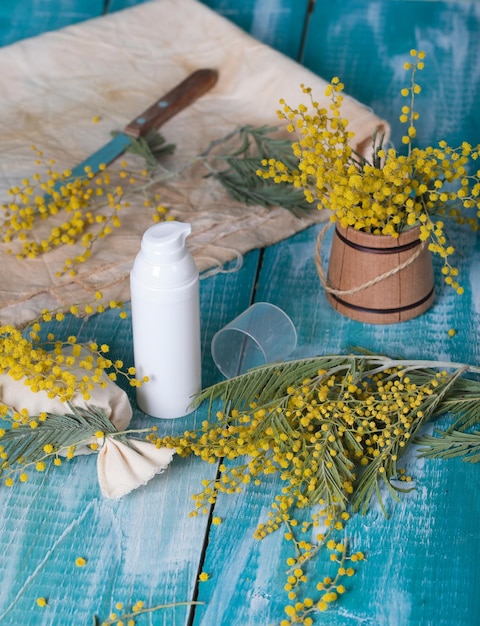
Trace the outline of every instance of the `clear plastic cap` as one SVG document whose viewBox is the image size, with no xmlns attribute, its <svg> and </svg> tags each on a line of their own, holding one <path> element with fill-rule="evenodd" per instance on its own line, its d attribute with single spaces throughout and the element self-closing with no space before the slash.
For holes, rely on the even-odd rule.
<svg viewBox="0 0 480 626">
<path fill-rule="evenodd" d="M 297 336 L 295 327 L 289 316 L 280 308 L 272 304 L 264 302 L 260 302 L 252 305 L 245 311 L 217 332 L 212 339 L 211 350 L 215 364 L 226 378 L 231 378 L 242 374 L 254 367 L 284 360 L 296 348 Z"/>
</svg>

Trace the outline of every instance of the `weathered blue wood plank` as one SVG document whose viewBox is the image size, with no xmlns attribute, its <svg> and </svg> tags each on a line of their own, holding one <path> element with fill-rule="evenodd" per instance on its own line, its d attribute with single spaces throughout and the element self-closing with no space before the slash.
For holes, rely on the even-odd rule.
<svg viewBox="0 0 480 626">
<path fill-rule="evenodd" d="M 202 2 L 238 25 L 254 37 L 293 58 L 297 59 L 301 50 L 301 45 L 309 0 L 202 0 Z"/>
<path fill-rule="evenodd" d="M 233 22 L 259 40 L 296 59 L 300 53 L 308 5 L 308 0 L 271 0 L 267 2 L 256 0 L 241 1 L 237 0 L 203 0 L 206 5 Z M 54 6 L 47 0 L 5 0 L 0 7 L 0 45 L 6 45 L 21 39 L 57 29 L 110 12 L 126 9 L 142 3 L 147 0 L 62 0 Z"/>
<path fill-rule="evenodd" d="M 327 3 L 316 2 L 307 36 L 304 60 L 305 65 L 328 80 L 337 75 L 344 83 L 346 92 L 373 108 L 377 114 L 391 122 L 393 143 L 398 146 L 404 129 L 398 119 L 404 100 L 399 93 L 409 77 L 402 67 L 411 47 L 427 52 L 426 69 L 417 76 L 424 92 L 417 98 L 417 106 L 421 116 L 418 126 L 418 146 L 422 146 L 444 139 L 457 146 L 464 140 L 476 144 L 480 141 L 480 31 L 480 3 L 476 1 L 449 2 L 408 0 L 391 2 L 354 0 L 348 3 L 348 11 L 342 0 L 333 0 Z"/>
<path fill-rule="evenodd" d="M 133 602 L 141 598 L 149 604 L 192 598 L 208 519 L 189 519 L 190 494 L 200 490 L 200 480 L 214 475 L 217 468 L 191 460 L 176 459 L 166 474 L 120 502 L 101 501 L 96 483 L 94 459 L 84 457 L 45 476 L 39 474 L 17 492 L 2 487 L 0 585 L 0 621 L 7 625 L 43 626 L 60 622 L 90 624 L 93 612 L 107 618 L 116 601 Z M 475 626 L 480 621 L 478 531 L 480 503 L 476 495 L 478 468 L 456 461 L 420 462 L 412 455 L 406 460 L 418 487 L 399 504 L 390 503 L 391 519 L 386 521 L 375 507 L 366 517 L 356 516 L 346 529 L 354 547 L 365 551 L 369 561 L 360 565 L 338 610 L 322 617 L 318 622 L 332 626 L 421 626 Z M 397 94 L 403 83 L 402 62 L 410 47 L 424 48 L 428 55 L 424 78 L 425 101 L 434 104 L 422 110 L 420 144 L 444 137 L 455 143 L 467 138 L 478 143 L 478 2 L 350 2 L 347 8 L 337 0 L 326 4 L 317 2 L 305 53 L 308 65 L 324 77 L 339 74 L 351 93 L 393 122 L 395 143 L 401 133 L 396 121 L 401 100 Z M 343 318 L 328 306 L 313 265 L 316 227 L 266 251 L 256 297 L 278 304 L 290 314 L 300 334 L 296 356 L 343 351 L 360 344 L 372 350 L 409 357 L 444 358 L 479 363 L 478 329 L 480 318 L 480 252 L 474 235 L 464 235 L 459 242 L 464 255 L 459 264 L 467 291 L 461 299 L 446 289 L 438 278 L 436 305 L 421 318 L 396 326 L 367 326 Z M 211 580 L 200 585 L 200 599 L 208 603 L 196 611 L 194 623 L 200 626 L 257 626 L 280 622 L 287 601 L 283 589 L 288 547 L 279 532 L 260 543 L 251 538 L 256 524 L 265 514 L 278 485 L 271 479 L 261 489 L 247 488 L 243 494 L 220 498 L 214 510 L 225 522 L 211 528 L 204 568 Z M 240 275 L 218 276 L 202 283 L 204 359 L 204 385 L 218 379 L 209 355 L 209 343 L 214 332 L 249 304 L 258 255 L 252 253 Z M 83 335 L 112 343 L 112 353 L 131 360 L 131 334 L 112 315 L 81 324 Z M 267 3 L 213 2 L 205 2 L 257 36 L 269 21 L 262 13 Z M 288 55 L 295 56 L 297 35 L 287 33 L 280 9 L 290 10 L 293 4 L 274 2 L 276 25 L 265 30 Z M 182 608 L 150 616 L 149 624 L 187 624 L 189 609 Z M 8 33 L 38 33 L 10 26 L 11 7 L 5 1 L 0 9 Z M 194 421 L 165 423 L 165 432 L 180 432 Z M 38 596 L 47 596 L 50 606 L 41 610 L 34 602 Z M 323 562 L 311 576 L 313 598 L 317 597 L 313 583 L 323 569 Z M 74 567 L 77 555 L 88 559 L 85 569 Z M 137 413 L 134 424 L 143 425 L 149 422 Z M 451 339 L 446 332 L 451 326 L 459 332 Z M 323 256 L 326 262 L 329 242 L 327 237 Z M 111 10 L 122 8 L 112 1 Z M 259 17 L 255 27 L 253 8 Z"/>
<path fill-rule="evenodd" d="M 309 0 L 200 0 L 205 4 L 234 23 L 257 39 L 271 46 L 292 58 L 297 59 L 300 51 L 302 38 Z M 124 9 L 139 4 L 144 0 L 110 0 L 108 7 L 109 12 Z"/>
<path fill-rule="evenodd" d="M 143 3 L 151 1 L 152 0 L 106 0 L 105 10 L 108 14 L 116 11 L 121 10 L 127 9 Z"/>
<path fill-rule="evenodd" d="M 416 480 L 417 489 L 399 504 L 391 504 L 392 519 L 386 521 L 375 507 L 366 517 L 356 516 L 346 529 L 355 547 L 368 553 L 368 562 L 362 564 L 338 610 L 318 621 L 338 626 L 356 623 L 375 625 L 458 624 L 473 626 L 480 619 L 480 607 L 476 592 L 479 570 L 477 553 L 470 550 L 479 543 L 476 520 L 480 511 L 474 485 L 479 483 L 476 467 L 458 462 L 420 462 L 411 454 L 406 464 Z M 346 12 L 344 3 L 317 3 L 307 36 L 305 62 L 310 68 L 326 78 L 338 74 L 346 85 L 346 90 L 392 122 L 394 143 L 399 143 L 401 132 L 397 119 L 402 100 L 399 93 L 406 77 L 401 67 L 410 47 L 427 51 L 427 69 L 419 78 L 425 91 L 418 100 L 421 119 L 418 141 L 420 145 L 445 138 L 455 144 L 464 139 L 478 143 L 478 76 L 474 68 L 479 67 L 479 3 L 351 2 Z M 266 251 L 256 298 L 277 303 L 291 315 L 299 331 L 298 356 L 329 352 L 342 353 L 359 344 L 373 351 L 414 358 L 440 358 L 478 363 L 480 358 L 476 332 L 479 321 L 479 252 L 476 237 L 455 229 L 453 239 L 462 251 L 461 272 L 467 293 L 460 299 L 443 286 L 437 262 L 437 297 L 435 306 L 421 318 L 396 326 L 366 326 L 342 317 L 329 307 L 315 272 L 313 254 L 317 229 L 312 229 Z M 261 490 L 249 488 L 237 498 L 220 496 L 214 512 L 225 519 L 224 525 L 212 531 L 204 569 L 212 571 L 212 580 L 200 589 L 200 598 L 208 603 L 197 611 L 197 624 L 211 623 L 240 625 L 278 622 L 287 599 L 281 591 L 286 568 L 287 546 L 280 535 L 267 538 L 262 546 L 250 538 L 257 521 L 265 514 L 278 485 L 272 478 Z M 249 552 L 239 554 L 229 543 L 229 536 L 240 536 Z M 459 334 L 450 339 L 447 329 L 456 328 Z M 258 518 L 244 520 L 247 509 Z M 312 598 L 319 598 L 312 584 L 309 590 Z M 326 263 L 328 255 L 328 237 L 323 256 Z M 317 567 L 317 575 L 324 570 L 322 561 Z"/>
<path fill-rule="evenodd" d="M 43 32 L 55 30 L 90 18 L 102 15 L 104 7 L 104 0 L 57 0 L 53 3 L 49 0 L 3 0 L 0 4 L 0 46 L 7 45 L 19 40 L 37 35 Z"/>
<path fill-rule="evenodd" d="M 0 509 L 0 622 L 6 626 L 44 626 L 62 623 L 90 625 L 94 614 L 106 620 L 118 601 L 130 606 L 138 600 L 143 600 L 146 606 L 191 600 L 194 593 L 207 523 L 206 517 L 192 518 L 187 514 L 192 508 L 191 495 L 201 490 L 200 480 L 208 473 L 212 479 L 217 471 L 215 466 L 204 467 L 198 459 L 174 459 L 168 471 L 121 500 L 105 500 L 100 494 L 97 482 L 95 456 L 77 458 L 45 474 L 31 472 L 30 482 L 13 488 L 0 487 L 2 502 Z M 245 256 L 243 268 L 235 274 L 221 274 L 201 281 L 201 300 L 204 385 L 208 385 L 219 379 L 210 354 L 210 343 L 213 333 L 247 307 L 250 301 L 258 259 L 258 251 Z M 112 355 L 133 364 L 133 356 L 130 323 L 119 319 L 118 312 L 110 311 L 87 322 L 70 318 L 61 335 L 77 334 L 80 341 L 94 340 L 110 343 Z M 160 432 L 178 434 L 205 417 L 202 412 L 184 419 L 160 421 L 148 418 L 136 411 L 131 426 L 141 428 L 156 424 Z M 167 626 L 186 626 L 191 608 L 185 606 L 158 612 L 144 619 L 144 623 Z M 38 597 L 47 597 L 49 607 L 41 608 L 35 604 Z M 84 557 L 88 562 L 82 569 L 75 565 L 76 557 Z M 126 387 L 133 404 L 134 400 L 131 388 Z M 57 324 L 54 333 L 60 338 Z"/>
<path fill-rule="evenodd" d="M 339 626 L 358 624 L 365 626 L 475 626 L 480 620 L 480 600 L 477 592 L 480 569 L 478 533 L 479 499 L 475 496 L 478 483 L 478 467 L 459 461 L 419 461 L 412 450 L 405 459 L 407 471 L 412 475 L 416 489 L 397 503 L 387 497 L 390 519 L 386 519 L 375 504 L 366 516 L 355 515 L 345 527 L 352 549 L 366 552 L 367 561 L 357 565 L 358 574 L 345 582 L 348 591 L 334 610 L 318 618 L 318 623 Z M 462 252 L 459 272 L 466 290 L 461 298 L 443 286 L 438 264 L 436 274 L 437 297 L 434 307 L 421 317 L 402 324 L 382 326 L 366 325 L 342 317 L 329 306 L 317 275 L 313 257 L 318 226 L 266 250 L 255 298 L 273 303 L 283 308 L 295 322 L 299 335 L 298 348 L 291 358 L 328 353 L 344 353 L 359 345 L 373 351 L 400 357 L 456 360 L 480 364 L 480 347 L 476 339 L 480 318 L 480 250 L 475 233 L 456 231 L 454 236 Z M 204 568 L 212 578 L 200 587 L 200 599 L 207 603 L 196 611 L 196 625 L 253 626 L 259 624 L 279 624 L 288 601 L 283 588 L 291 546 L 280 531 L 259 542 L 251 538 L 256 525 L 265 515 L 281 484 L 276 478 L 268 478 L 261 488 L 249 484 L 241 495 L 220 496 L 213 512 L 225 521 L 211 530 Z M 314 588 L 318 579 L 331 573 L 328 555 L 321 553 L 313 566 L 307 569 L 306 595 L 317 601 L 321 593 Z M 327 236 L 323 252 L 324 263 L 328 258 L 329 240 Z M 452 338 L 447 334 L 448 328 L 457 328 L 458 334 Z"/>
</svg>

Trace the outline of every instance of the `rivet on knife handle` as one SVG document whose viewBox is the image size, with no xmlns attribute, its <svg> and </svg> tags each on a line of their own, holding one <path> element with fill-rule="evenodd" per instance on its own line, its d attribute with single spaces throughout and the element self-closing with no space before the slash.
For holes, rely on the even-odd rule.
<svg viewBox="0 0 480 626">
<path fill-rule="evenodd" d="M 157 128 L 205 93 L 217 82 L 218 76 L 218 71 L 211 69 L 201 69 L 194 72 L 183 81 L 146 110 L 124 128 L 123 132 L 128 136 L 136 138 L 146 135 L 152 128 Z"/>
</svg>

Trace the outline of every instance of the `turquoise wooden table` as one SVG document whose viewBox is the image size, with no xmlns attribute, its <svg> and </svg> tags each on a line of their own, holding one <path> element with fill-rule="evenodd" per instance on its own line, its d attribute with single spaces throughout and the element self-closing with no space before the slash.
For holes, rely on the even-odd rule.
<svg viewBox="0 0 480 626">
<path fill-rule="evenodd" d="M 253 538 L 255 527 L 267 514 L 278 485 L 273 477 L 258 488 L 250 484 L 238 495 L 220 496 L 208 515 L 190 518 L 192 495 L 202 490 L 202 480 L 215 478 L 219 469 L 196 458 L 175 458 L 166 472 L 121 500 L 105 500 L 99 492 L 94 457 L 88 456 L 34 477 L 19 489 L 0 488 L 0 624 L 7 626 L 87 625 L 108 620 L 119 601 L 127 610 L 140 600 L 146 608 L 173 604 L 177 605 L 137 615 L 136 624 L 174 626 L 266 626 L 280 624 L 288 601 L 284 585 L 290 548 L 281 531 L 259 541 Z M 398 58 L 411 48 L 425 49 L 431 60 L 419 144 L 425 146 L 441 137 L 456 145 L 463 140 L 480 143 L 480 2 L 398 1 L 309 2 L 296 0 L 260 1 L 208 0 L 207 4 L 259 38 L 326 77 L 339 74 L 352 94 L 391 122 L 393 142 L 399 143 L 398 94 L 403 77 L 397 74 Z M 346 583 L 347 592 L 328 612 L 315 614 L 314 623 L 336 626 L 474 626 L 480 623 L 480 507 L 478 466 L 456 460 L 419 460 L 413 451 L 405 459 L 415 488 L 398 502 L 387 498 L 388 520 L 375 505 L 364 515 L 354 515 L 345 528 L 352 545 L 367 555 Z M 201 280 L 201 302 L 204 386 L 222 379 L 210 356 L 212 334 L 255 301 L 272 302 L 287 311 L 298 330 L 298 345 L 292 358 L 346 352 L 355 345 L 396 357 L 450 360 L 480 365 L 480 248 L 477 235 L 457 227 L 454 232 L 460 253 L 458 262 L 465 293 L 460 298 L 444 285 L 437 262 L 435 306 L 419 318 L 396 325 L 375 326 L 349 320 L 330 309 L 312 258 L 319 227 L 315 226 L 269 248 L 248 253 L 240 270 Z M 134 0 L 64 0 L 53 5 L 49 0 L 3 0 L 0 7 L 0 40 L 4 44 L 135 4 Z M 84 320 L 69 319 L 64 332 L 77 334 L 79 339 L 110 343 L 111 352 L 126 362 L 133 362 L 131 327 L 113 311 Z M 179 434 L 205 419 L 206 406 L 187 418 L 158 424 L 164 434 Z M 310 596 L 318 598 L 314 583 L 329 573 L 328 555 L 320 554 L 312 563 Z M 132 424 L 141 428 L 152 422 L 136 409 Z M 45 597 L 49 606 L 39 607 L 35 600 Z M 79 556 L 87 561 L 82 568 L 75 564 Z M 206 581 L 198 580 L 201 572 L 209 573 Z M 329 240 L 323 250 L 326 263 Z M 134 406 L 134 394 L 127 388 Z"/>
</svg>

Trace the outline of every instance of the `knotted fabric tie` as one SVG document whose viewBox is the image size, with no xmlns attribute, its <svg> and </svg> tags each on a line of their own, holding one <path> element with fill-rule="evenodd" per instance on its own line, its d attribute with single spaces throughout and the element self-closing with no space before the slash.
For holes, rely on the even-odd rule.
<svg viewBox="0 0 480 626">
<path fill-rule="evenodd" d="M 174 450 L 163 448 L 157 448 L 154 444 L 141 440 L 127 438 L 121 441 L 113 434 L 106 433 L 101 437 L 94 436 L 75 448 L 75 455 L 97 453 L 97 475 L 102 495 L 108 498 L 118 498 L 145 484 L 157 474 L 164 471 L 173 458 Z M 0 402 L 14 411 L 20 412 L 25 409 L 30 417 L 46 413 L 64 415 L 72 412 L 70 407 L 57 398 L 49 398 L 45 391 L 33 392 L 25 383 L 25 379 L 15 380 L 6 372 L 0 375 Z M 69 402 L 72 407 L 81 409 L 100 408 L 119 432 L 125 431 L 129 426 L 132 416 L 132 410 L 127 394 L 103 373 L 102 380 L 106 383 L 103 387 L 96 385 L 87 402 L 78 391 Z M 90 373 L 79 367 L 71 372 L 77 376 L 77 380 L 81 380 L 82 376 Z M 67 455 L 67 448 L 56 451 L 61 456 Z M 99 444 L 96 450 L 89 446 Z M 38 428 L 39 434 L 41 430 L 41 423 Z"/>
</svg>

